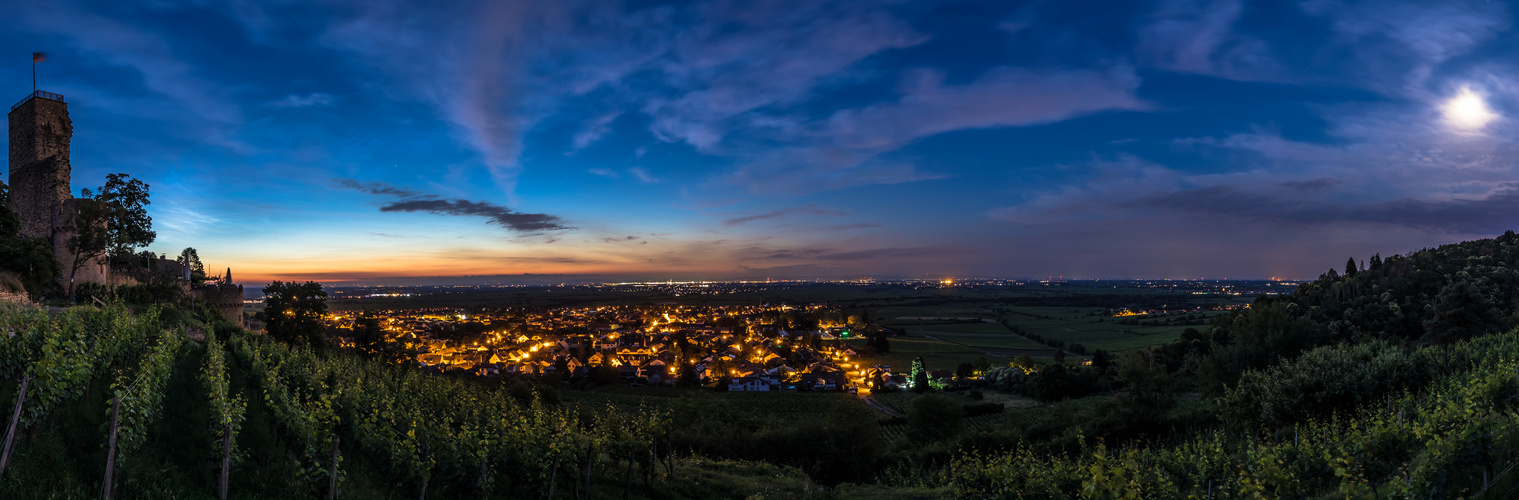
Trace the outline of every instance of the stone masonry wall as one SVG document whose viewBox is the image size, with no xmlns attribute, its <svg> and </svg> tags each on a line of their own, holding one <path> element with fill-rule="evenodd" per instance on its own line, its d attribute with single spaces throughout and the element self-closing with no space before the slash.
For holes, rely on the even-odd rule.
<svg viewBox="0 0 1519 500">
<path fill-rule="evenodd" d="M 72 198 L 70 187 L 71 166 L 70 161 L 70 143 L 72 136 L 72 123 L 65 103 L 41 97 L 34 97 L 9 113 L 9 180 L 13 210 L 17 212 L 22 224 L 22 234 L 35 237 L 51 237 L 54 229 L 63 224 L 63 202 Z"/>
<path fill-rule="evenodd" d="M 193 288 L 191 293 L 194 300 L 205 303 L 219 311 L 228 320 L 239 325 L 245 325 L 244 321 L 243 310 L 244 291 L 242 285 L 228 284 L 208 284 Z"/>
<path fill-rule="evenodd" d="M 74 256 L 68 249 L 67 240 L 74 235 L 72 228 L 60 225 L 55 227 L 51 237 L 54 253 L 60 263 L 62 272 L 60 282 L 67 290 L 71 276 L 75 283 L 110 283 L 110 269 L 102 253 L 91 256 L 80 256 L 88 261 L 78 269 L 76 274 L 73 270 Z M 70 199 L 63 204 L 61 211 L 65 213 L 74 209 L 75 199 Z M 66 214 L 62 220 L 67 220 Z"/>
</svg>

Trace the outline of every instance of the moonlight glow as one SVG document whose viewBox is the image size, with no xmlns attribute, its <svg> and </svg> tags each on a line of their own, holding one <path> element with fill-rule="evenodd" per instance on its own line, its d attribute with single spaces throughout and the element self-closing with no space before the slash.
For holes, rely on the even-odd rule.
<svg viewBox="0 0 1519 500">
<path fill-rule="evenodd" d="M 1481 96 L 1467 88 L 1463 88 L 1460 93 L 1446 102 L 1442 108 L 1446 122 L 1459 129 L 1470 130 L 1480 129 L 1498 116 L 1489 109 Z"/>
</svg>

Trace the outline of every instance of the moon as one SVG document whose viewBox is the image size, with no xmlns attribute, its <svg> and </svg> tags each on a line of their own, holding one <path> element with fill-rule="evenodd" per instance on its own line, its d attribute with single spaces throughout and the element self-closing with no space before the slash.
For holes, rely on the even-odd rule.
<svg viewBox="0 0 1519 500">
<path fill-rule="evenodd" d="M 1452 127 L 1465 131 L 1474 131 L 1482 129 L 1487 124 L 1500 116 L 1490 110 L 1482 96 L 1468 88 L 1462 88 L 1458 94 L 1446 101 L 1442 107 L 1445 120 Z"/>
</svg>

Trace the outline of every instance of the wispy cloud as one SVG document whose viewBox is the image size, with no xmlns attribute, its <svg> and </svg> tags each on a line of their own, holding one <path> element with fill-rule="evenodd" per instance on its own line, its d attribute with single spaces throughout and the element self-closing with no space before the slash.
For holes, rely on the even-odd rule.
<svg viewBox="0 0 1519 500">
<path fill-rule="evenodd" d="M 757 194 L 797 194 L 873 184 L 892 184 L 949 177 L 945 173 L 925 172 L 908 162 L 876 160 L 878 154 L 896 150 L 913 141 L 950 131 L 1043 124 L 1108 110 L 1137 110 L 1149 108 L 1133 94 L 1139 83 L 1131 68 L 1119 66 L 1102 71 L 1084 70 L 1033 71 L 1004 67 L 994 68 L 975 81 L 957 85 L 946 84 L 941 73 L 920 70 L 907 77 L 900 100 L 834 112 L 829 118 L 798 126 L 796 136 L 784 136 L 790 147 L 768 150 L 724 178 Z"/>
<path fill-rule="evenodd" d="M 629 175 L 641 182 L 647 184 L 657 183 L 659 180 L 651 175 L 647 170 L 641 167 L 634 167 L 627 170 Z"/>
<path fill-rule="evenodd" d="M 442 215 L 482 217 L 493 223 L 512 231 L 533 233 L 547 231 L 574 229 L 564 225 L 562 219 L 556 216 L 539 213 L 525 213 L 492 203 L 455 199 L 443 199 L 438 196 L 379 182 L 362 182 L 352 179 L 336 179 L 338 186 L 374 195 L 398 197 L 402 199 L 380 205 L 379 212 L 420 212 Z"/>
<path fill-rule="evenodd" d="M 881 224 L 875 223 L 854 223 L 856 224 L 851 224 L 828 226 L 828 229 L 837 231 L 883 227 Z"/>
<path fill-rule="evenodd" d="M 207 228 L 212 227 L 222 221 L 218 218 L 184 206 L 171 200 L 167 202 L 161 202 L 162 210 L 157 210 L 154 216 L 154 222 L 160 226 L 167 229 L 164 239 L 189 240 L 202 235 Z"/>
<path fill-rule="evenodd" d="M 279 107 L 296 108 L 318 106 L 331 106 L 334 102 L 333 96 L 323 93 L 312 93 L 304 96 L 292 94 L 270 104 Z"/>
<path fill-rule="evenodd" d="M 795 213 L 799 213 L 813 215 L 836 216 L 847 216 L 848 212 L 832 209 L 822 208 L 815 205 L 809 205 L 800 207 L 790 208 L 759 214 L 741 217 L 727 219 L 722 222 L 723 226 L 731 227 L 740 225 L 759 220 L 774 219 Z"/>
<path fill-rule="evenodd" d="M 582 149 L 598 141 L 611 131 L 610 125 L 617 117 L 621 115 L 621 111 L 613 111 L 595 117 L 587 121 L 582 124 L 580 130 L 575 133 L 572 139 L 572 147 L 575 149 Z"/>
<path fill-rule="evenodd" d="M 648 184 L 661 183 L 661 179 L 654 177 L 647 169 L 640 167 L 634 167 L 621 171 L 599 167 L 586 170 L 593 175 L 615 179 L 620 179 L 626 176 L 641 183 Z"/>
</svg>

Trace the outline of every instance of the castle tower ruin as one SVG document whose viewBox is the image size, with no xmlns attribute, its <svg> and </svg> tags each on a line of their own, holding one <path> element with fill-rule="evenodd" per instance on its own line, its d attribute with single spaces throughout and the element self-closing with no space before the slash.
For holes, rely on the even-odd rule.
<svg viewBox="0 0 1519 500">
<path fill-rule="evenodd" d="M 22 235 L 48 238 L 63 269 L 60 283 L 67 288 L 74 258 L 67 249 L 67 241 L 72 233 L 68 226 L 70 212 L 74 210 L 70 184 L 71 175 L 70 152 L 72 126 L 64 96 L 44 91 L 35 91 L 9 110 L 9 182 L 11 193 L 11 206 L 20 218 Z M 103 283 L 108 280 L 109 266 L 97 260 L 81 268 L 74 281 Z M 101 259 L 98 255 L 81 258 Z"/>
</svg>

